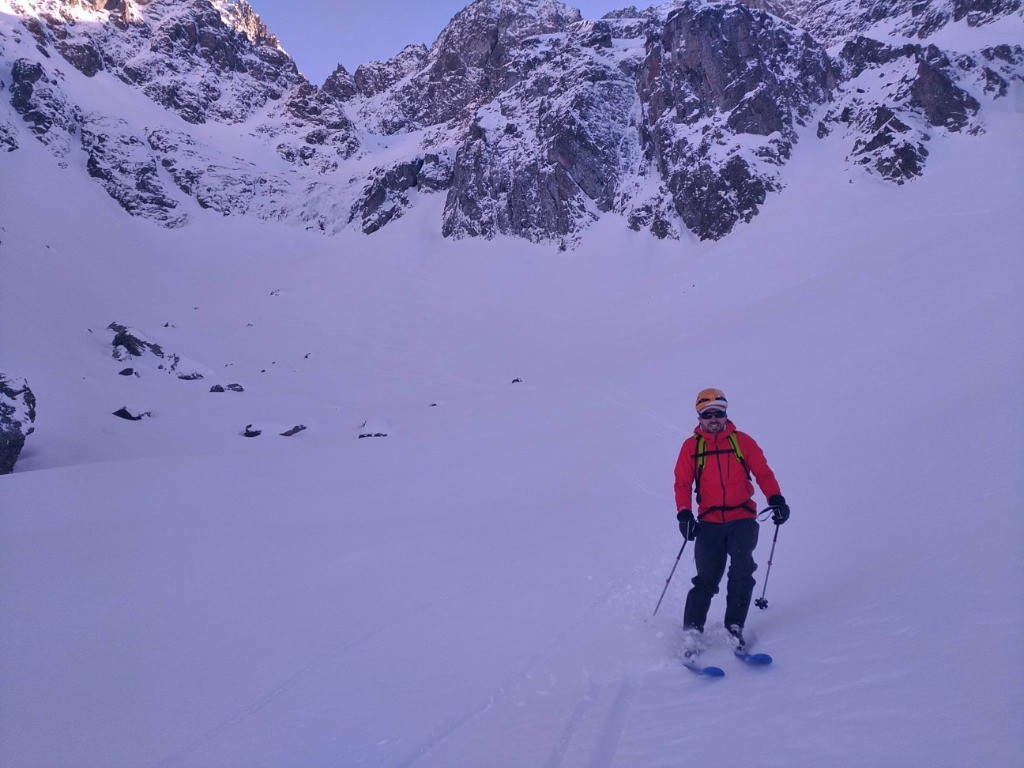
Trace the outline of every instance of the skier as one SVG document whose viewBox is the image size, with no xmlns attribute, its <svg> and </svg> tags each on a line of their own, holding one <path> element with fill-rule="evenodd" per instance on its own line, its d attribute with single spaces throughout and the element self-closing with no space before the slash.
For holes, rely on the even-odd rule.
<svg viewBox="0 0 1024 768">
<path fill-rule="evenodd" d="M 738 650 L 743 650 L 744 640 L 742 635 L 755 583 L 753 574 L 756 569 L 753 554 L 758 538 L 757 505 L 753 500 L 754 490 L 750 477 L 752 473 L 772 510 L 772 520 L 777 526 L 785 523 L 791 512 L 780 490 L 779 485 L 760 448 L 750 436 L 737 430 L 727 416 L 728 401 L 720 389 L 705 389 L 698 394 L 696 402 L 699 423 L 693 434 L 684 441 L 675 468 L 675 494 L 679 531 L 689 541 L 694 541 L 696 573 L 684 607 L 684 642 L 690 652 L 698 648 L 712 598 L 717 593 L 729 559 L 725 619 L 724 623 Z M 697 518 L 692 511 L 691 492 L 696 483 Z"/>
</svg>

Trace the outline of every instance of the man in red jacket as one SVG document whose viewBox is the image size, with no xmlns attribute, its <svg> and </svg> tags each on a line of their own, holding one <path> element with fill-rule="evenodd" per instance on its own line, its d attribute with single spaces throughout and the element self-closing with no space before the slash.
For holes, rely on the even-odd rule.
<svg viewBox="0 0 1024 768">
<path fill-rule="evenodd" d="M 704 389 L 695 401 L 700 424 L 683 444 L 675 468 L 675 497 L 680 532 L 689 542 L 694 540 L 696 571 L 684 610 L 684 630 L 703 632 L 708 610 L 729 562 L 725 619 L 725 626 L 742 648 L 742 633 L 755 584 L 753 552 L 757 544 L 759 529 L 751 473 L 773 509 L 772 521 L 778 526 L 786 522 L 790 513 L 777 481 L 760 448 L 750 436 L 737 430 L 727 416 L 728 401 L 720 389 Z M 697 517 L 693 515 L 691 493 L 696 485 Z"/>
</svg>

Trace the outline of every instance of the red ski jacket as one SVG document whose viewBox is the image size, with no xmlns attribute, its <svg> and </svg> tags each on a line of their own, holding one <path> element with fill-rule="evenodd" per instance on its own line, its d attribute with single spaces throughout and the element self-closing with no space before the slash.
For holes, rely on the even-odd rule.
<svg viewBox="0 0 1024 768">
<path fill-rule="evenodd" d="M 751 474 L 766 497 L 781 494 L 779 485 L 760 448 L 751 436 L 737 430 L 731 421 L 727 421 L 726 429 L 716 435 L 697 428 L 692 436 L 684 441 L 675 468 L 675 494 L 677 510 L 693 509 L 692 495 L 697 465 L 697 436 L 702 435 L 706 441 L 705 463 L 700 472 L 700 486 L 697 490 L 698 505 L 697 518 L 705 522 L 722 523 L 740 519 L 756 517 L 757 505 L 753 500 L 754 488 L 742 464 L 736 455 L 728 438 L 728 434 L 735 433 L 741 453 Z"/>
</svg>

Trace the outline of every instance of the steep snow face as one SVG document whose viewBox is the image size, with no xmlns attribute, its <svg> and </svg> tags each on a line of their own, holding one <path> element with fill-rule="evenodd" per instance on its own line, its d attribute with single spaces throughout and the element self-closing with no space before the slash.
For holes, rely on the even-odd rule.
<svg viewBox="0 0 1024 768">
<path fill-rule="evenodd" d="M 984 130 L 986 110 L 1012 95 L 1024 79 L 1024 36 L 1019 3 L 1012 1 L 850 4 L 837 1 L 779 8 L 771 2 L 721 3 L 682 0 L 642 11 L 624 9 L 593 22 L 557 0 L 477 0 L 458 13 L 430 48 L 411 45 L 387 62 L 369 62 L 351 74 L 340 67 L 320 88 L 308 83 L 253 9 L 243 0 L 158 0 L 97 3 L 72 0 L 0 0 L 0 45 L 10 97 L 0 101 L 0 148 L 15 152 L 34 137 L 70 168 L 86 169 L 128 213 L 170 227 L 186 226 L 203 212 L 281 221 L 331 234 L 350 228 L 375 233 L 433 196 L 443 196 L 438 230 L 453 238 L 509 236 L 576 247 L 584 231 L 606 215 L 657 237 L 720 239 L 754 218 L 774 195 L 785 194 L 787 169 L 798 139 L 814 142 L 838 134 L 848 146 L 845 164 L 901 186 L 926 174 L 932 137 L 948 131 L 970 137 Z M 799 129 L 817 123 L 816 137 Z"/>
<path fill-rule="evenodd" d="M 978 28 L 996 24 L 1005 18 L 1014 18 L 1019 22 L 1024 16 L 1024 6 L 1020 0 L 871 0 L 864 2 L 857 0 L 834 0 L 828 3 L 817 0 L 794 0 L 788 2 L 768 1 L 769 10 L 796 21 L 823 42 L 831 44 L 853 35 L 862 34 L 882 38 L 889 37 L 927 39 L 947 26 L 961 23 L 966 26 Z"/>
</svg>

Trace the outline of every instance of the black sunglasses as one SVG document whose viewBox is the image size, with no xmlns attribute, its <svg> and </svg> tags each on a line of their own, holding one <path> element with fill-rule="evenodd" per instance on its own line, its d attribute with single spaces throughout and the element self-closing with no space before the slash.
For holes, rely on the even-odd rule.
<svg viewBox="0 0 1024 768">
<path fill-rule="evenodd" d="M 710 410 L 700 413 L 699 415 L 701 419 L 711 419 L 722 418 L 726 417 L 726 412 L 722 410 Z"/>
</svg>

